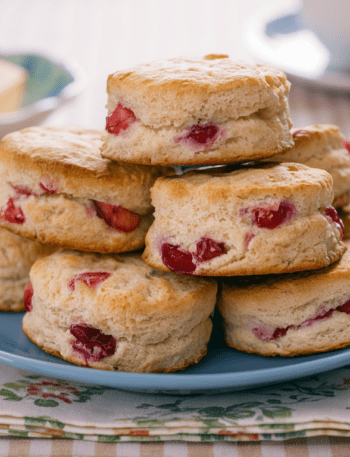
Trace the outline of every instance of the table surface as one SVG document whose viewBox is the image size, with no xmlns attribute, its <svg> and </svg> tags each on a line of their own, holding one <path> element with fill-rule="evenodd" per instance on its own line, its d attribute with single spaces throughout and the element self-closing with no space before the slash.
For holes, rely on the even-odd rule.
<svg viewBox="0 0 350 457">
<path fill-rule="evenodd" d="M 46 123 L 52 125 L 64 125 L 71 124 L 94 128 L 104 128 L 106 113 L 106 82 L 108 74 L 143 62 L 180 56 L 199 56 L 212 53 L 224 53 L 236 60 L 255 61 L 249 53 L 242 38 L 243 24 L 255 10 L 267 4 L 271 0 L 247 0 L 243 1 L 221 0 L 179 0 L 175 2 L 167 0 L 62 0 L 58 2 L 51 0 L 1 0 L 0 5 L 0 52 L 9 50 L 32 51 L 52 53 L 56 56 L 74 58 L 85 70 L 88 76 L 89 84 L 82 96 L 72 105 L 51 117 Z M 6 456 L 105 456 L 141 457 L 226 456 L 302 456 L 344 456 L 349 454 L 346 450 L 350 440 L 328 437 L 321 437 L 312 439 L 302 439 L 284 443 L 196 444 L 175 443 L 157 444 L 114 444 L 56 440 L 0 439 L 0 456 Z M 325 93 L 316 88 L 304 87 L 292 81 L 290 97 L 290 112 L 294 126 L 298 128 L 315 123 L 330 123 L 338 125 L 346 136 L 350 137 L 350 94 Z"/>
</svg>

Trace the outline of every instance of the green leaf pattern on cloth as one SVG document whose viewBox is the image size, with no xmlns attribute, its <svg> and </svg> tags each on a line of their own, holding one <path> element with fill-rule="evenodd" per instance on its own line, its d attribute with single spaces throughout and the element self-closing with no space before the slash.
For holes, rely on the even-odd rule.
<svg viewBox="0 0 350 457">
<path fill-rule="evenodd" d="M 282 384 L 249 391 L 225 393 L 220 395 L 154 395 L 117 390 L 109 387 L 87 385 L 30 374 L 6 365 L 0 365 L 0 436 L 43 437 L 59 437 L 77 440 L 87 440 L 103 442 L 150 441 L 161 441 L 174 440 L 194 442 L 274 440 L 282 440 L 306 436 L 330 435 L 350 437 L 350 367 Z"/>
</svg>

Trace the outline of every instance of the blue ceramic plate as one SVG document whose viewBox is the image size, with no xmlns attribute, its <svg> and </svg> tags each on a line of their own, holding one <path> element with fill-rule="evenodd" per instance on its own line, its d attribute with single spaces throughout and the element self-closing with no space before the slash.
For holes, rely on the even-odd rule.
<svg viewBox="0 0 350 457">
<path fill-rule="evenodd" d="M 180 394 L 207 393 L 216 393 L 260 387 L 310 375 L 341 367 L 350 364 L 350 348 L 322 354 L 295 358 L 263 357 L 242 353 L 226 347 L 223 342 L 219 326 L 215 330 L 209 347 L 208 354 L 200 363 L 181 372 L 165 374 L 142 374 L 104 371 L 75 366 L 56 357 L 47 354 L 31 343 L 21 330 L 22 313 L 2 313 L 0 324 L 0 362 L 47 376 L 87 383 L 103 385 L 121 389 L 154 393 Z"/>
</svg>

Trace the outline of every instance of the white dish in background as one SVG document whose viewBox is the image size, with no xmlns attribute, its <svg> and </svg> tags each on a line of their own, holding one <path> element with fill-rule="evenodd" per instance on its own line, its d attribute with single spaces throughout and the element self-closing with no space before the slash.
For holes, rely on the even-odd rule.
<svg viewBox="0 0 350 457">
<path fill-rule="evenodd" d="M 0 49 L 0 58 L 10 61 L 27 69 L 28 73 L 27 88 L 22 108 L 18 110 L 7 113 L 0 113 L 0 138 L 12 131 L 35 125 L 39 125 L 54 112 L 66 106 L 72 102 L 80 95 L 87 85 L 87 78 L 85 73 L 81 67 L 72 59 L 67 59 L 61 60 L 52 56 L 48 56 L 34 51 L 20 52 L 8 52 Z"/>
<path fill-rule="evenodd" d="M 256 11 L 247 22 L 244 27 L 244 41 L 252 55 L 259 61 L 283 70 L 290 78 L 305 84 L 329 90 L 350 92 L 350 72 L 337 70 L 330 68 L 331 56 L 330 52 L 314 32 L 304 27 L 300 15 L 302 3 L 298 0 L 289 0 L 285 2 L 278 1 Z"/>
</svg>

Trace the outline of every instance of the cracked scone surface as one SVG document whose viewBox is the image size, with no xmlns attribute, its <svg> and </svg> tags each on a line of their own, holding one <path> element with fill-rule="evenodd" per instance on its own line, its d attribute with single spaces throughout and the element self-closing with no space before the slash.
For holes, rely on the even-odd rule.
<svg viewBox="0 0 350 457">
<path fill-rule="evenodd" d="M 224 279 L 218 301 L 218 308 L 223 318 L 226 345 L 239 350 L 269 356 L 294 356 L 334 350 L 350 346 L 350 252 L 348 249 L 339 261 L 324 269 L 311 272 L 295 273 L 289 275 Z"/>
<path fill-rule="evenodd" d="M 187 366 L 196 363 L 205 355 L 212 328 L 211 316 L 216 302 L 217 283 L 214 279 L 182 277 L 171 273 L 157 271 L 146 265 L 138 254 L 99 255 L 74 251 L 60 251 L 35 263 L 30 272 L 31 285 L 27 291 L 27 309 L 32 309 L 23 317 L 23 330 L 31 340 L 45 351 L 59 356 L 70 362 L 99 369 L 138 372 L 167 372 L 181 370 Z"/>
<path fill-rule="evenodd" d="M 150 189 L 156 178 L 170 170 L 133 164 L 119 163 L 102 158 L 100 154 L 101 131 L 75 128 L 33 127 L 5 135 L 0 145 L 0 225 L 14 232 L 42 243 L 68 248 L 96 252 L 120 252 L 138 249 L 144 247 L 144 238 L 152 220 L 152 211 Z"/>
<path fill-rule="evenodd" d="M 332 179 L 328 172 L 293 163 L 271 164 L 235 167 L 216 167 L 188 172 L 181 176 L 158 179 L 152 189 L 152 201 L 155 208 L 155 220 L 146 236 L 146 247 L 142 257 L 146 263 L 156 268 L 186 274 L 213 276 L 247 275 L 289 272 L 321 268 L 339 259 L 346 249 L 341 240 L 343 227 L 335 209 L 330 205 L 333 200 Z"/>
<path fill-rule="evenodd" d="M 272 160 L 280 162 L 293 162 L 302 163 L 308 166 L 325 170 L 332 176 L 333 182 L 334 197 L 333 206 L 340 207 L 350 203 L 350 142 L 346 139 L 337 126 L 328 124 L 317 124 L 292 131 L 295 146 L 275 156 Z"/>
<path fill-rule="evenodd" d="M 31 267 L 35 261 L 44 256 L 50 255 L 54 252 L 55 248 L 50 246 L 43 245 L 15 234 L 3 228 L 0 228 L 0 311 L 24 311 L 23 295 L 29 280 L 29 272 Z"/>
<path fill-rule="evenodd" d="M 187 165 L 243 162 L 271 156 L 294 144 L 290 131 L 291 123 L 289 116 L 288 96 L 290 85 L 282 71 L 263 65 L 252 65 L 241 62 L 234 62 L 224 55 L 210 55 L 199 59 L 177 58 L 140 65 L 130 70 L 120 71 L 110 75 L 107 82 L 108 112 L 104 142 L 101 150 L 104 157 L 138 163 Z"/>
</svg>

